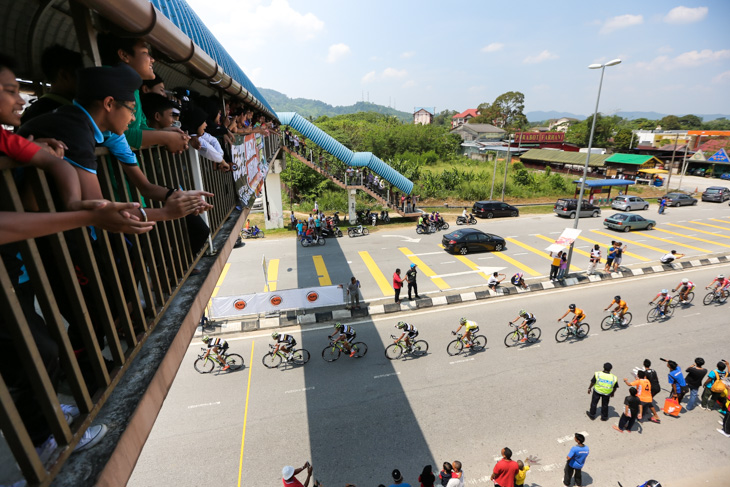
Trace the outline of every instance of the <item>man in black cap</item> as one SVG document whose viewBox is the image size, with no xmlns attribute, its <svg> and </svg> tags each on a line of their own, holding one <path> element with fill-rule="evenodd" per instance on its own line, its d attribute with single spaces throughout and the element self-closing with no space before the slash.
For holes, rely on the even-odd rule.
<svg viewBox="0 0 730 487">
<path fill-rule="evenodd" d="M 601 421 L 608 421 L 608 407 L 610 399 L 618 388 L 618 380 L 616 376 L 610 373 L 612 369 L 612 364 L 607 362 L 603 365 L 603 371 L 595 373 L 591 380 L 588 390 L 588 394 L 591 394 L 591 388 L 593 391 L 590 408 L 586 413 L 591 420 L 595 420 L 598 401 L 601 400 Z"/>
<path fill-rule="evenodd" d="M 97 67 L 80 70 L 77 76 L 77 93 L 72 105 L 62 107 L 53 112 L 35 118 L 21 127 L 19 134 L 26 136 L 57 138 L 69 148 L 65 152 L 65 159 L 75 167 L 81 183 L 83 199 L 103 199 L 97 173 L 96 145 L 105 146 L 121 163 L 126 176 L 145 198 L 166 202 L 162 209 L 140 208 L 132 212 L 143 221 L 159 221 L 180 218 L 188 214 L 207 210 L 211 206 L 201 200 L 201 196 L 212 196 L 212 194 L 199 191 L 180 192 L 151 183 L 140 169 L 135 155 L 131 150 L 123 134 L 135 113 L 135 92 L 141 83 L 139 75 L 125 64 L 112 67 Z"/>
</svg>

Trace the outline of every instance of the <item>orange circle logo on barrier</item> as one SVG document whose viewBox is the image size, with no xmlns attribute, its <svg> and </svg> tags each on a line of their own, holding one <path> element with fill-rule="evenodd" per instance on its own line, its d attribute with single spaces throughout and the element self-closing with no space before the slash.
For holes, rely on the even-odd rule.
<svg viewBox="0 0 730 487">
<path fill-rule="evenodd" d="M 282 299 L 280 296 L 276 295 L 270 298 L 270 303 L 275 306 L 277 306 L 281 304 L 282 303 Z"/>
<path fill-rule="evenodd" d="M 246 306 L 246 302 L 243 300 L 238 300 L 234 302 L 234 307 L 238 310 L 243 310 Z"/>
<path fill-rule="evenodd" d="M 307 300 L 312 303 L 318 300 L 319 296 L 317 292 L 313 291 L 312 291 L 307 294 Z"/>
</svg>

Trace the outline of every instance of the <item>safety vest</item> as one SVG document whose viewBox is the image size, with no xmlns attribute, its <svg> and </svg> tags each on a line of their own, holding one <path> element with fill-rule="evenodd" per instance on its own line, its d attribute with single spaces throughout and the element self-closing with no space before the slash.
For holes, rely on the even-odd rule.
<svg viewBox="0 0 730 487">
<path fill-rule="evenodd" d="M 594 386 L 594 390 L 600 394 L 607 395 L 611 394 L 618 379 L 615 375 L 602 372 L 596 372 L 595 377 L 596 381 Z"/>
</svg>

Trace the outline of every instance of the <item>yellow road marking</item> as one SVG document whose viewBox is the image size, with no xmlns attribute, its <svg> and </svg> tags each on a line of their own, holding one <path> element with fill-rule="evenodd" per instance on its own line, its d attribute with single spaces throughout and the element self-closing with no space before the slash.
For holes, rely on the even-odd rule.
<svg viewBox="0 0 730 487">
<path fill-rule="evenodd" d="M 620 242 L 630 243 L 637 246 L 642 247 L 659 252 L 663 254 L 667 254 L 667 250 L 659 249 L 659 248 L 637 242 L 633 241 L 626 240 L 622 235 Z M 613 235 L 597 230 L 590 230 L 593 232 L 610 238 L 613 240 L 618 240 L 617 236 Z M 641 234 L 644 235 L 646 234 Z"/>
<path fill-rule="evenodd" d="M 726 224 L 730 224 L 730 222 L 726 221 L 727 220 L 723 220 L 712 218 L 711 218 L 708 220 L 715 221 Z"/>
<path fill-rule="evenodd" d="M 589 243 L 596 244 L 607 249 L 611 246 L 585 237 L 579 236 L 578 238 Z M 630 256 L 639 260 L 647 262 L 651 260 L 640 255 L 625 251 L 624 250 L 623 255 Z"/>
<path fill-rule="evenodd" d="M 464 256 L 459 255 L 455 255 L 456 258 L 463 263 L 473 270 L 479 270 L 479 266 L 468 258 Z M 486 273 L 482 272 L 478 272 L 478 274 L 486 280 L 489 280 L 489 276 Z"/>
<path fill-rule="evenodd" d="M 391 296 L 395 294 L 395 292 L 391 284 L 381 271 L 367 251 L 360 251 L 359 254 L 368 269 L 375 280 L 384 296 Z"/>
<path fill-rule="evenodd" d="M 332 283 L 330 278 L 322 256 L 320 255 L 316 255 L 312 257 L 318 276 L 320 285 L 321 286 L 328 286 L 332 284 Z"/>
<path fill-rule="evenodd" d="M 211 297 L 215 297 L 217 295 L 218 291 L 224 280 L 230 267 L 230 263 L 226 263 L 223 269 L 214 289 Z"/>
<path fill-rule="evenodd" d="M 267 274 L 268 280 L 268 291 L 276 291 L 277 285 L 279 267 L 280 259 L 270 259 L 268 266 Z M 264 291 L 266 291 L 266 287 L 265 285 Z"/>
<path fill-rule="evenodd" d="M 574 247 L 573 251 L 580 254 L 585 256 L 590 257 L 590 253 L 584 251 L 576 248 Z M 546 241 L 551 243 L 555 243 L 555 240 L 545 236 L 538 234 L 536 236 Z"/>
<path fill-rule="evenodd" d="M 709 250 L 693 246 L 672 241 L 672 240 L 662 238 L 650 235 L 645 233 L 641 235 L 653 239 L 669 243 L 675 246 L 679 246 L 689 248 L 695 250 L 706 252 L 710 252 Z M 668 231 L 664 230 L 664 232 L 681 236 L 687 238 L 695 238 L 693 237 L 686 237 L 683 235 Z"/>
<path fill-rule="evenodd" d="M 421 270 L 427 277 L 431 278 L 431 280 L 435 285 L 441 289 L 448 289 L 451 287 L 442 279 L 437 277 L 435 278 L 431 276 L 436 276 L 436 273 L 421 260 L 421 259 L 414 255 L 412 251 L 405 247 L 400 247 L 399 250 L 414 263 L 421 268 Z"/>
<path fill-rule="evenodd" d="M 685 235 L 667 230 L 661 229 L 656 227 L 655 230 L 662 232 L 687 238 L 708 243 L 715 245 L 719 245 L 725 247 L 730 247 L 730 245 L 720 243 L 705 239 L 697 237 Z M 693 229 L 689 227 L 682 227 L 689 230 L 701 232 L 703 231 Z M 674 225 L 680 227 L 682 225 Z M 711 233 L 709 232 L 702 232 L 705 233 Z"/>
<path fill-rule="evenodd" d="M 249 364 L 248 384 L 247 384 L 245 404 L 244 417 L 242 433 L 242 438 L 239 463 L 238 487 L 241 487 L 242 469 L 243 457 L 245 441 L 245 436 L 247 421 L 247 416 L 249 400 L 251 380 L 251 376 L 253 368 L 252 366 L 253 362 L 254 355 L 254 340 L 251 343 L 251 354 Z"/>
<path fill-rule="evenodd" d="M 700 222 L 693 221 L 689 223 L 707 226 L 720 229 L 723 230 L 730 230 L 730 228 L 716 225 L 708 224 Z M 712 220 L 714 221 L 718 221 L 724 223 L 729 223 L 719 220 Z"/>
<path fill-rule="evenodd" d="M 533 269 L 526 265 L 525 265 L 502 252 L 494 251 L 490 255 L 494 255 L 515 266 L 534 277 L 537 277 L 542 275 L 541 273 Z"/>
<path fill-rule="evenodd" d="M 509 237 L 504 239 L 509 242 L 519 246 L 527 250 L 543 257 L 551 261 L 553 260 L 553 257 L 546 253 L 528 245 Z M 576 266 L 571 264 L 571 270 L 579 271 L 581 269 Z"/>
<path fill-rule="evenodd" d="M 712 235 L 716 237 L 725 238 L 730 238 L 730 236 L 722 235 L 713 232 L 701 230 L 690 227 L 688 227 L 681 225 L 670 223 L 665 223 L 665 225 L 673 226 L 706 234 Z M 705 225 L 711 227 L 718 228 L 722 229 L 723 228 L 715 225 L 705 224 L 698 222 L 689 222 L 692 224 L 701 225 Z M 730 230 L 729 228 L 724 230 Z"/>
</svg>

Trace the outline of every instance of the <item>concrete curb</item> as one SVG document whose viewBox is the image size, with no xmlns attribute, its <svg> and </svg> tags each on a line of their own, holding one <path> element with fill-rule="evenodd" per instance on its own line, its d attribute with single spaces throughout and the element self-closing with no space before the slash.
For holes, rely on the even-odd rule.
<svg viewBox="0 0 730 487">
<path fill-rule="evenodd" d="M 499 287 L 496 292 L 489 289 L 470 291 L 458 294 L 442 295 L 431 297 L 424 297 L 409 302 L 407 298 L 400 303 L 389 303 L 372 305 L 358 309 L 336 309 L 305 314 L 301 312 L 289 311 L 278 316 L 268 316 L 264 318 L 252 317 L 244 321 L 232 321 L 220 324 L 220 330 L 209 332 L 217 335 L 290 326 L 353 320 L 372 316 L 412 311 L 439 306 L 445 306 L 506 296 L 585 284 L 596 282 L 629 278 L 635 276 L 675 271 L 730 262 L 730 254 L 668 264 L 664 264 L 632 269 L 627 268 L 615 273 L 600 272 L 590 276 L 585 273 L 571 275 L 562 281 L 551 281 L 547 280 L 529 285 L 529 289 L 519 289 L 512 285 Z M 195 336 L 201 336 L 201 330 L 199 326 Z"/>
</svg>

